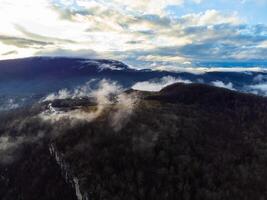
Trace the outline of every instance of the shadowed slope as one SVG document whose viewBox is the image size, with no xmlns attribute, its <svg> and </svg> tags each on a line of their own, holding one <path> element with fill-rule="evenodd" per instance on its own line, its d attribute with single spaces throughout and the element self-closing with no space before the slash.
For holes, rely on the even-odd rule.
<svg viewBox="0 0 267 200">
<path fill-rule="evenodd" d="M 110 106 L 96 120 L 89 123 L 84 121 L 74 122 L 68 119 L 61 120 L 51 124 L 38 119 L 33 120 L 29 118 L 47 107 L 43 104 L 40 108 L 38 104 L 26 114 L 21 112 L 8 118 L 0 124 L 1 133 L 16 134 L 34 134 L 40 130 L 45 131 L 46 147 L 53 145 L 68 165 L 70 171 L 79 181 L 79 187 L 81 194 L 92 199 L 142 199 L 146 200 L 179 199 L 211 199 L 266 199 L 267 177 L 266 165 L 267 161 L 267 102 L 266 98 L 243 94 L 219 88 L 195 84 L 173 84 L 156 93 L 130 91 L 126 93 L 139 93 L 140 101 L 134 112 L 120 130 L 114 130 L 110 124 L 116 108 Z M 16 174 L 17 179 L 27 181 L 23 171 L 31 170 L 31 167 L 20 167 L 32 162 L 29 166 L 38 166 L 47 170 L 42 171 L 48 175 L 52 173 L 43 161 L 35 160 L 30 153 L 29 156 L 23 156 L 11 165 L 23 173 Z M 17 191 L 13 189 L 17 185 L 13 185 L 1 191 L 2 196 L 8 194 L 30 196 L 31 190 L 23 190 Z M 70 103 L 76 99 L 54 103 L 55 107 L 63 105 L 65 109 L 78 103 Z M 42 156 L 48 156 L 47 150 L 37 151 L 32 143 L 25 145 Z M 56 193 L 60 187 L 47 188 L 50 194 Z M 35 180 L 41 184 L 47 181 L 44 175 Z M 40 190 L 34 197 L 41 196 L 48 199 L 50 198 Z M 85 104 L 83 99 L 82 106 L 95 106 L 89 103 Z M 1 176 L 8 178 L 8 171 Z M 27 118 L 22 125 L 21 118 Z M 0 183 L 5 184 L 4 178 Z"/>
</svg>

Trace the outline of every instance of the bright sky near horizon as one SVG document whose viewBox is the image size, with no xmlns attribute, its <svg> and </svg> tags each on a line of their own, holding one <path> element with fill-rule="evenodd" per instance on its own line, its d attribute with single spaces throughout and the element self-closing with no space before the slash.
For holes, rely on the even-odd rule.
<svg viewBox="0 0 267 200">
<path fill-rule="evenodd" d="M 218 61 L 267 61 L 267 0 L 132 0 L 0 0 L 0 59 L 8 59 L 35 56 L 64 56 L 114 59 L 123 61 L 130 65 L 137 67 L 161 68 L 176 67 L 187 67 L 197 62 Z"/>
</svg>

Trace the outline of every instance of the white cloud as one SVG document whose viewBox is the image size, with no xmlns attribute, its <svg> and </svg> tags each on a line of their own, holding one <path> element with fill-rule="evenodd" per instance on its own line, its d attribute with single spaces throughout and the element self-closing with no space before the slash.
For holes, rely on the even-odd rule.
<svg viewBox="0 0 267 200">
<path fill-rule="evenodd" d="M 137 61 L 138 60 L 145 61 L 158 62 L 156 61 L 165 62 L 173 62 L 182 63 L 189 62 L 185 57 L 177 56 L 159 56 L 149 55 L 147 56 L 142 56 L 138 57 Z"/>
<path fill-rule="evenodd" d="M 197 60 L 236 59 L 251 59 L 266 58 L 264 49 L 266 45 L 262 38 L 262 33 L 251 32 L 255 27 L 242 26 L 243 21 L 236 12 L 230 13 L 221 12 L 213 9 L 181 16 L 176 13 L 175 17 L 167 11 L 172 4 L 177 7 L 187 6 L 188 1 L 182 0 L 131 0 L 127 1 L 121 0 L 73 0 L 69 1 L 61 0 L 27 0 L 23 1 L 17 0 L 0 0 L 0 17 L 1 21 L 0 34 L 0 59 L 5 59 L 41 55 L 76 56 L 90 58 L 101 57 L 121 60 L 132 66 L 149 66 L 153 61 L 159 64 L 163 62 L 170 62 L 178 64 L 193 63 Z M 10 36 L 21 39 L 25 42 L 33 39 L 36 44 L 25 44 L 24 47 L 19 46 L 19 41 L 4 41 L 2 36 Z M 188 2 L 199 4 L 202 0 L 191 0 Z M 165 52 L 166 47 L 172 47 L 172 51 Z M 41 46 L 42 42 L 49 43 Z"/>
<path fill-rule="evenodd" d="M 253 78 L 254 83 L 255 82 L 259 82 L 259 83 L 267 80 L 267 75 L 260 74 L 256 76 Z"/>
<path fill-rule="evenodd" d="M 231 82 L 227 83 L 225 83 L 221 81 L 217 80 L 217 81 L 212 82 L 212 86 L 213 85 L 217 87 L 226 88 L 226 89 L 235 90 L 232 83 Z"/>
<path fill-rule="evenodd" d="M 107 5 L 113 8 L 117 9 L 121 11 L 124 10 L 132 13 L 149 14 L 157 14 L 161 15 L 164 14 L 164 10 L 167 6 L 174 5 L 178 6 L 183 4 L 184 0 L 126 0 L 128 1 L 122 0 L 111 0 L 113 1 L 107 0 L 103 0 L 102 2 Z M 77 1 L 78 4 L 83 6 L 90 7 L 94 4 L 100 3 L 102 1 L 93 1 L 93 3 L 89 2 L 81 1 Z"/>
<path fill-rule="evenodd" d="M 62 99 L 71 98 L 72 96 L 68 90 L 67 89 L 63 89 L 59 91 L 56 93 L 52 93 L 45 97 L 43 101 L 52 101 L 56 99 Z"/>
<path fill-rule="evenodd" d="M 251 85 L 247 87 L 250 93 L 251 92 L 255 94 L 267 96 L 267 83 L 261 83 L 259 84 Z"/>
<path fill-rule="evenodd" d="M 98 66 L 99 71 L 102 71 L 108 69 L 116 71 L 121 70 L 122 70 L 124 69 L 117 66 L 110 64 L 102 64 Z"/>
<path fill-rule="evenodd" d="M 112 112 L 110 115 L 110 121 L 109 121 L 111 126 L 115 131 L 119 131 L 127 123 L 131 116 L 134 112 L 134 110 L 138 104 L 139 100 L 138 96 L 135 94 L 128 94 L 122 93 L 117 96 L 116 104 L 114 105 L 115 109 L 115 112 Z"/>
<path fill-rule="evenodd" d="M 113 82 L 103 79 L 98 84 L 97 89 L 92 89 L 91 86 L 92 81 L 88 82 L 84 85 L 76 88 L 73 92 L 65 89 L 61 90 L 57 93 L 48 95 L 43 101 L 52 101 L 56 99 L 66 99 L 70 98 L 73 99 L 81 97 L 92 97 L 97 104 L 94 110 L 86 111 L 82 109 L 77 109 L 68 111 L 64 111 L 58 110 L 51 105 L 53 104 L 48 104 L 48 109 L 40 114 L 40 117 L 45 120 L 48 120 L 54 122 L 64 119 L 84 120 L 89 122 L 92 121 L 98 117 L 108 105 L 112 104 L 111 97 L 118 94 L 122 92 L 122 87 L 115 82 Z"/>
<path fill-rule="evenodd" d="M 259 48 L 267 48 L 267 41 L 264 41 L 259 44 L 258 45 Z"/>
<path fill-rule="evenodd" d="M 188 26 L 204 26 L 208 25 L 225 24 L 240 24 L 244 21 L 238 17 L 236 12 L 231 15 L 224 15 L 218 11 L 213 9 L 214 10 L 208 10 L 204 12 L 200 13 L 195 13 L 189 14 L 182 16 L 182 18 L 185 22 L 185 25 Z"/>
<path fill-rule="evenodd" d="M 83 85 L 76 87 L 74 90 L 62 89 L 57 92 L 49 94 L 41 100 L 42 102 L 49 101 L 53 101 L 57 99 L 72 99 L 84 97 L 92 97 L 96 96 L 95 93 L 96 92 L 91 86 L 92 83 L 98 81 L 95 79 L 93 79 L 87 82 Z M 120 92 L 119 86 L 117 87 L 115 82 L 108 83 L 110 82 L 104 79 L 99 83 L 100 90 L 102 87 L 103 91 L 102 92 L 110 93 L 112 92 L 111 90 Z"/>
<path fill-rule="evenodd" d="M 250 87 L 254 89 L 258 89 L 264 91 L 266 90 L 267 92 L 267 83 L 263 83 L 261 84 L 250 86 Z"/>
<path fill-rule="evenodd" d="M 44 137 L 44 135 L 42 131 L 40 131 L 34 136 L 25 136 L 27 135 L 16 136 L 12 137 L 8 135 L 4 135 L 0 136 L 0 163 L 7 164 L 9 164 L 15 160 L 17 155 L 16 154 L 15 152 L 24 144 L 35 143 L 39 141 L 40 139 Z M 24 121 L 22 121 L 20 125 L 24 123 Z"/>
<path fill-rule="evenodd" d="M 142 82 L 138 82 L 133 85 L 132 88 L 133 89 L 143 91 L 159 91 L 163 88 L 167 86 L 178 82 L 187 83 L 191 83 L 191 81 L 173 77 L 171 76 L 166 76 L 160 79 L 146 81 Z"/>
<path fill-rule="evenodd" d="M 153 70 L 176 72 L 186 72 L 196 74 L 202 74 L 210 72 L 245 72 L 243 73 L 250 72 L 267 72 L 267 70 L 263 68 L 259 67 L 191 67 L 187 65 L 192 63 L 189 62 L 189 63 L 184 62 L 185 66 L 177 65 L 179 66 L 171 65 L 165 65 L 159 64 L 159 65 L 155 63 L 150 66 Z"/>
<path fill-rule="evenodd" d="M 43 101 L 52 101 L 56 99 L 76 98 L 83 97 L 92 97 L 97 105 L 86 108 L 80 108 L 72 110 L 66 111 L 61 110 L 53 107 L 51 102 L 48 106 L 47 110 L 39 114 L 40 118 L 46 121 L 49 121 L 53 123 L 61 120 L 68 119 L 74 122 L 82 120 L 82 121 L 91 122 L 103 114 L 105 110 L 110 112 L 109 122 L 111 127 L 116 131 L 120 130 L 127 122 L 133 111 L 138 102 L 138 96 L 131 94 L 127 94 L 123 93 L 124 89 L 116 82 L 109 81 L 104 79 L 99 82 L 97 87 L 98 88 L 94 89 L 90 86 L 92 82 L 89 82 L 84 85 L 77 88 L 73 91 L 69 91 L 65 89 L 61 90 L 57 93 L 48 95 Z"/>
<path fill-rule="evenodd" d="M 5 110 L 15 109 L 19 107 L 19 103 L 14 100 L 14 99 L 11 98 L 6 101 L 1 104 L 3 105 L 0 105 L 0 111 Z"/>
</svg>

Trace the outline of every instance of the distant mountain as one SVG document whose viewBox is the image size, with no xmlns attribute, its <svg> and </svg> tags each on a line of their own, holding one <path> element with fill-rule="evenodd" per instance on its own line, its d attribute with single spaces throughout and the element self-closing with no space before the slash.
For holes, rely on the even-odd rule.
<svg viewBox="0 0 267 200">
<path fill-rule="evenodd" d="M 52 79 L 53 78 L 66 78 L 78 76 L 85 76 L 89 74 L 97 73 L 104 70 L 109 71 L 123 70 L 126 71 L 130 69 L 124 64 L 120 62 L 112 60 L 95 60 L 74 58 L 46 57 L 34 57 L 32 58 L 21 59 L 9 60 L 5 60 L 0 62 L 0 80 L 4 81 L 12 79 L 31 80 L 42 78 Z"/>
<path fill-rule="evenodd" d="M 133 90 L 129 90 L 116 96 L 107 95 L 106 106 L 96 103 L 102 98 L 59 99 L 36 104 L 27 108 L 22 108 L 2 114 L 0 118 L 0 195 L 3 200 L 22 199 L 20 200 L 96 199 L 100 200 L 105 199 L 159 200 L 170 199 L 203 199 L 207 200 L 222 199 L 267 199 L 266 187 L 267 183 L 266 159 L 267 155 L 267 98 L 201 84 L 184 84 L 180 83 L 168 86 L 158 92 L 144 92 Z M 92 113 L 96 114 L 96 118 L 92 118 Z"/>
<path fill-rule="evenodd" d="M 245 92 L 251 92 L 263 95 L 267 95 L 267 90 L 260 86 L 252 87 L 249 86 L 257 84 L 267 80 L 267 73 L 259 72 L 212 72 L 200 74 L 196 74 L 181 72 L 153 71 L 149 69 L 145 70 L 137 70 L 129 67 L 121 62 L 112 60 L 96 59 L 67 58 L 55 57 L 33 57 L 29 58 L 10 60 L 4 60 L 0 61 L 0 105 L 0 110 L 8 109 L 12 109 L 22 105 L 30 104 L 37 101 L 51 93 L 57 92 L 62 89 L 74 90 L 75 88 L 84 84 L 89 81 L 106 79 L 118 82 L 121 85 L 126 88 L 130 88 L 137 83 L 142 83 L 141 86 L 145 91 L 146 89 L 143 85 L 151 82 L 160 84 L 164 82 L 163 86 L 173 83 L 173 80 L 181 81 L 185 80 L 188 82 L 203 83 L 222 87 L 226 87 Z M 167 80 L 171 78 L 174 79 L 169 82 Z M 94 87 L 94 83 L 92 83 L 91 87 Z"/>
</svg>

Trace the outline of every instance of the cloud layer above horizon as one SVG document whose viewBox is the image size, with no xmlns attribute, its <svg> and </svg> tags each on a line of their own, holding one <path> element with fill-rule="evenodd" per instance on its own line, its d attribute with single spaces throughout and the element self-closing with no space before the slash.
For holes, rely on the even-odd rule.
<svg viewBox="0 0 267 200">
<path fill-rule="evenodd" d="M 131 66 L 139 68 L 167 69 L 191 67 L 200 62 L 228 62 L 265 61 L 267 57 L 267 25 L 262 23 L 267 17 L 265 13 L 267 6 L 267 1 L 258 0 L 254 1 L 248 0 L 219 0 L 215 2 L 210 0 L 97 0 L 23 0 L 0 0 L 0 17 L 1 21 L 0 32 L 0 59 L 5 59 L 35 56 L 65 56 L 95 58 L 104 58 L 120 60 Z M 250 15 L 254 15 L 254 20 L 251 19 Z"/>
</svg>

